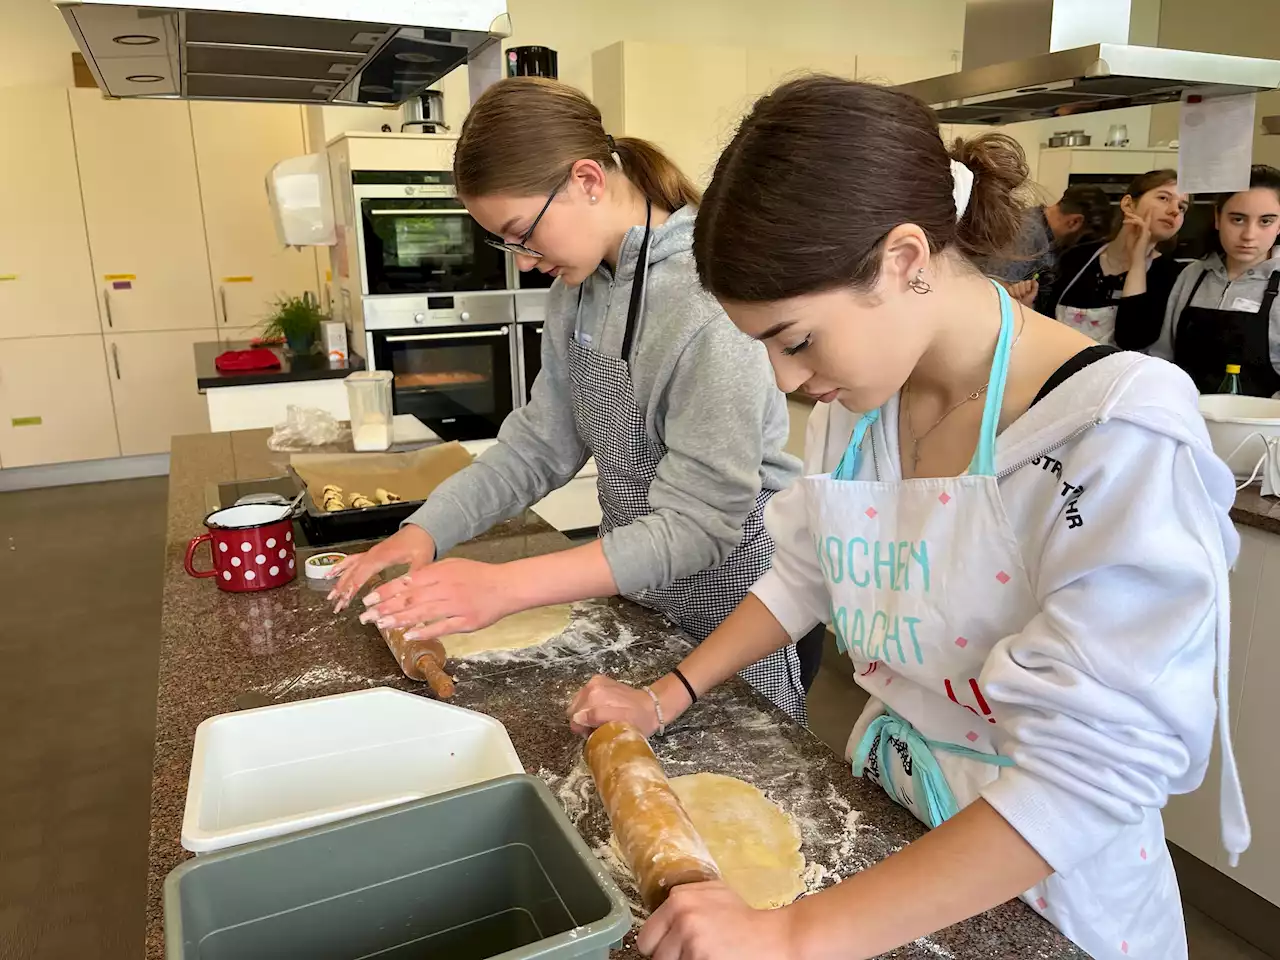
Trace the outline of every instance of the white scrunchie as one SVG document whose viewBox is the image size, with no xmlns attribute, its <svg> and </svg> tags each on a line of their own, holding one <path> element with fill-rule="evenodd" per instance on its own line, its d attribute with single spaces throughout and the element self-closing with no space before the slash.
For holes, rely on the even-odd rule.
<svg viewBox="0 0 1280 960">
<path fill-rule="evenodd" d="M 963 218 L 970 202 L 975 178 L 973 173 L 965 164 L 953 159 L 949 161 L 953 180 L 953 199 L 955 204 L 957 221 Z"/>
</svg>

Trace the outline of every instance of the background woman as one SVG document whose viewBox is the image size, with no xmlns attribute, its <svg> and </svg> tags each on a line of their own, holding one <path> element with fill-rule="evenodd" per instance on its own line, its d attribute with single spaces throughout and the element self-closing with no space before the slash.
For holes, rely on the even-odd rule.
<svg viewBox="0 0 1280 960">
<path fill-rule="evenodd" d="M 1182 266 L 1158 251 L 1157 246 L 1173 239 L 1182 226 L 1188 200 L 1177 188 L 1175 170 L 1156 170 L 1135 177 L 1120 202 L 1120 219 L 1112 238 L 1104 243 L 1081 244 L 1065 252 L 1059 261 L 1054 288 L 1044 302 L 1046 311 L 1098 342 L 1132 349 L 1131 341 L 1144 338 L 1149 345 L 1159 327 L 1169 293 Z"/>
<path fill-rule="evenodd" d="M 715 300 L 698 286 L 691 250 L 697 190 L 657 148 L 641 139 L 608 137 L 596 107 L 578 90 L 540 78 L 518 78 L 498 82 L 477 101 L 463 125 L 453 162 L 456 187 L 469 212 L 515 255 L 520 269 L 536 268 L 558 278 L 549 292 L 540 371 L 529 402 L 505 419 L 495 446 L 439 487 L 396 535 L 335 568 L 339 580 L 331 595 L 340 610 L 373 575 L 391 565 L 410 563 L 411 573 L 368 594 L 363 619 L 383 627 L 423 625 L 411 637 L 475 631 L 519 609 L 620 593 L 661 612 L 699 641 L 717 627 L 769 565 L 773 544 L 763 525 L 764 504 L 795 477 L 798 464 L 782 450 L 789 430 L 784 398 L 773 382 L 765 349 L 739 334 Z M 599 539 L 569 551 L 501 564 L 435 559 L 454 545 L 525 509 L 573 477 L 594 456 L 603 518 Z M 817 670 L 821 635 L 807 640 L 804 676 L 794 645 L 767 652 L 760 663 L 744 664 L 743 675 L 793 717 L 804 720 L 805 681 Z"/>
<path fill-rule="evenodd" d="M 1169 793 L 1193 791 L 1205 776 L 1217 718 L 1222 743 L 1224 837 L 1234 857 L 1249 841 L 1226 721 L 1227 567 L 1239 544 L 1231 520 L 1233 477 L 1211 450 L 1192 384 L 1175 366 L 1140 354 L 1102 349 L 1075 330 L 1019 306 L 973 264 L 1008 244 L 1019 221 L 1011 196 L 1028 174 L 1019 146 L 993 134 L 945 149 L 932 111 L 915 99 L 884 88 L 818 76 L 788 83 L 757 103 L 718 162 L 694 232 L 699 275 L 740 329 L 767 344 L 780 387 L 825 396 L 808 425 L 805 477 L 770 503 L 768 523 L 778 545 L 773 566 L 725 623 L 678 666 L 682 674 L 651 684 L 667 723 L 740 666 L 829 618 L 870 699 L 849 740 L 852 765 L 933 830 L 875 866 L 778 911 L 755 912 L 719 883 L 678 887 L 640 932 L 640 950 L 683 960 L 873 957 L 1019 895 L 1097 960 L 1188 955 L 1177 886 L 1160 815 Z M 646 693 L 598 676 L 571 703 L 570 720 L 579 730 L 616 718 L 655 730 L 655 707 Z"/>
<path fill-rule="evenodd" d="M 1280 224 L 1280 169 L 1261 165 L 1252 167 L 1249 189 L 1220 197 L 1215 209 L 1215 251 L 1182 272 L 1169 297 L 1159 339 L 1151 353 L 1174 361 L 1191 375 L 1202 394 L 1216 392 L 1224 377 L 1226 364 L 1239 364 L 1241 384 L 1244 394 L 1269 397 L 1280 391 L 1280 263 L 1275 250 Z M 1134 348 L 1149 346 L 1149 339 Z"/>
</svg>

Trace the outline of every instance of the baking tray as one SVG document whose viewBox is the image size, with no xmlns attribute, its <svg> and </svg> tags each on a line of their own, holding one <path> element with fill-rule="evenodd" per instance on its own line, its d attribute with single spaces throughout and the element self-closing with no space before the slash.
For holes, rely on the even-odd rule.
<svg viewBox="0 0 1280 960">
<path fill-rule="evenodd" d="M 290 464 L 288 471 L 304 494 L 298 518 L 311 545 L 324 546 L 353 541 L 380 539 L 394 534 L 405 520 L 424 503 L 423 499 L 401 501 L 389 504 L 332 512 L 326 511 L 314 501 L 306 484 Z"/>
<path fill-rule="evenodd" d="M 304 492 L 299 519 L 309 540 L 317 546 L 386 537 L 396 532 L 405 519 L 418 509 L 438 484 L 470 463 L 472 458 L 458 443 L 434 445 L 413 451 L 370 454 L 307 455 L 289 463 L 288 471 Z M 331 512 L 324 510 L 312 494 L 324 482 L 340 482 L 347 497 L 358 490 L 370 496 L 380 486 L 406 493 L 406 498 L 395 503 Z M 305 466 L 307 477 L 301 474 L 297 466 Z M 368 476 L 351 476 L 367 472 Z"/>
</svg>

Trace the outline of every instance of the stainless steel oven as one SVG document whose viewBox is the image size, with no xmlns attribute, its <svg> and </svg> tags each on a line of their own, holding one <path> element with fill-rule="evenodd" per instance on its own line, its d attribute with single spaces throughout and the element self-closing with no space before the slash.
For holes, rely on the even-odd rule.
<svg viewBox="0 0 1280 960">
<path fill-rule="evenodd" d="M 484 243 L 487 233 L 473 220 L 457 197 L 449 171 L 404 172 L 356 171 L 352 173 L 354 197 L 359 215 L 357 242 L 363 296 L 442 294 L 507 290 L 512 268 L 507 254 Z"/>
<path fill-rule="evenodd" d="M 517 403 L 521 388 L 518 382 L 517 341 L 513 299 L 509 293 L 461 295 L 374 297 L 363 300 L 367 347 L 375 369 L 392 371 L 394 411 L 398 414 L 413 414 L 445 440 L 469 440 L 495 437 L 501 423 Z"/>
</svg>

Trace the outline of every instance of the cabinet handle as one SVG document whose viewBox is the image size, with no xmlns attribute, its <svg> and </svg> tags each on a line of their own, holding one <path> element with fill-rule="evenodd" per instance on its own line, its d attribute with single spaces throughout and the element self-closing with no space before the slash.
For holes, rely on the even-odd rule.
<svg viewBox="0 0 1280 960">
<path fill-rule="evenodd" d="M 226 289 L 225 285 L 220 285 L 219 292 L 224 324 L 229 323 L 229 316 L 226 297 Z"/>
<path fill-rule="evenodd" d="M 111 306 L 110 289 L 104 289 L 103 294 L 105 312 L 109 327 L 113 329 L 113 318 Z"/>
<path fill-rule="evenodd" d="M 117 380 L 121 379 L 118 351 L 118 345 L 112 342 L 111 346 L 112 356 L 115 374 Z"/>
</svg>

